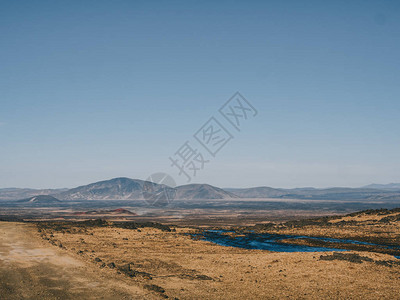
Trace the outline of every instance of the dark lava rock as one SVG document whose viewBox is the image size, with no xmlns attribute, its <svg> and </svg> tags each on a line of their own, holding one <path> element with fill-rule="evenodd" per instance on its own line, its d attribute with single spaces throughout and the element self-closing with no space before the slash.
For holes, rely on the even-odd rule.
<svg viewBox="0 0 400 300">
<path fill-rule="evenodd" d="M 145 287 L 144 288 L 148 290 L 153 291 L 158 293 L 163 294 L 165 293 L 165 289 L 162 288 L 162 287 L 152 284 L 147 284 L 143 286 Z"/>
<path fill-rule="evenodd" d="M 145 222 L 141 223 L 131 222 L 115 222 L 113 226 L 114 227 L 118 228 L 131 229 L 137 229 L 139 232 L 139 228 L 154 228 L 159 229 L 166 232 L 170 232 L 172 231 L 170 227 L 168 225 L 164 225 L 159 223 L 151 222 Z"/>
<path fill-rule="evenodd" d="M 320 256 L 320 260 L 328 260 L 326 261 L 339 260 L 348 261 L 354 263 L 361 263 L 364 261 L 370 262 L 374 262 L 374 260 L 368 257 L 357 255 L 359 254 L 345 253 L 340 253 L 336 252 L 331 255 L 322 255 Z"/>
<path fill-rule="evenodd" d="M 196 275 L 195 278 L 199 280 L 212 280 L 214 279 L 206 275 Z"/>
<path fill-rule="evenodd" d="M 268 222 L 270 223 L 260 224 L 256 224 L 254 227 L 255 230 L 266 230 L 275 228 L 276 225 L 274 223 Z"/>
<path fill-rule="evenodd" d="M 133 277 L 140 276 L 146 279 L 152 279 L 152 275 L 148 273 L 135 270 L 131 268 L 131 264 L 128 264 L 118 267 L 118 270 L 127 275 L 130 277 Z"/>
<path fill-rule="evenodd" d="M 378 222 L 383 223 L 387 223 L 400 221 L 400 215 L 397 215 L 393 216 L 388 216 L 383 218 Z"/>
<path fill-rule="evenodd" d="M 114 269 L 116 266 L 114 262 L 112 262 L 108 264 L 107 263 L 107 267 Z"/>
<path fill-rule="evenodd" d="M 399 266 L 400 264 L 400 262 L 398 261 L 389 260 L 385 261 L 375 261 L 375 264 L 388 267 Z"/>
<path fill-rule="evenodd" d="M 97 256 L 94 260 L 96 261 L 94 262 L 101 262 L 103 261 L 99 258 Z"/>
</svg>

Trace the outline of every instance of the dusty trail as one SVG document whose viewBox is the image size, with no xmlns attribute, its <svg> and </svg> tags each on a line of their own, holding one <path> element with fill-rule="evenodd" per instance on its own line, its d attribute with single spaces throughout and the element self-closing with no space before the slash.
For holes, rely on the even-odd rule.
<svg viewBox="0 0 400 300">
<path fill-rule="evenodd" d="M 62 250 L 45 243 L 37 237 L 34 226 L 29 224 L 19 223 L 0 222 L 0 296 L 1 300 L 10 299 L 153 299 L 154 297 L 137 286 L 127 284 L 108 277 L 101 275 L 98 268 L 76 259 Z"/>
</svg>

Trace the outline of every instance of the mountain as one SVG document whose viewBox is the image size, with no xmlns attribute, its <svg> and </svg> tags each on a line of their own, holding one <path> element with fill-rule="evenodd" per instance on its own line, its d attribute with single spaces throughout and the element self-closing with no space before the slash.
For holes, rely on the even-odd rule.
<svg viewBox="0 0 400 300">
<path fill-rule="evenodd" d="M 64 200 L 132 200 L 143 199 L 143 188 L 145 181 L 127 178 L 114 178 L 114 179 L 102 181 L 94 183 L 88 185 L 80 186 L 54 195 L 58 198 Z"/>
<path fill-rule="evenodd" d="M 0 200 L 13 200 L 24 199 L 39 195 L 46 195 L 58 193 L 64 191 L 68 190 L 66 189 L 38 189 L 16 188 L 2 188 L 4 189 L 0 189 Z"/>
<path fill-rule="evenodd" d="M 392 183 L 388 184 L 371 184 L 363 187 L 366 188 L 378 189 L 385 190 L 400 190 L 400 183 Z"/>
<path fill-rule="evenodd" d="M 238 196 L 232 193 L 226 191 L 220 188 L 215 187 L 207 184 L 190 184 L 188 185 L 179 186 L 175 188 L 176 192 L 175 199 L 184 200 L 212 199 L 223 199 L 238 198 Z"/>
<path fill-rule="evenodd" d="M 160 184 L 140 180 L 125 178 L 115 178 L 110 180 L 102 181 L 71 189 L 55 195 L 57 198 L 65 200 L 139 200 L 146 199 L 153 203 L 160 200 L 164 200 L 168 198 L 185 200 L 200 199 L 220 199 L 233 198 L 238 197 L 233 194 L 207 184 L 190 184 L 173 188 Z"/>
<path fill-rule="evenodd" d="M 24 203 L 41 204 L 52 204 L 52 203 L 56 204 L 61 202 L 60 200 L 52 196 L 46 195 L 37 195 L 39 196 L 35 196 L 17 201 L 18 202 Z"/>
</svg>

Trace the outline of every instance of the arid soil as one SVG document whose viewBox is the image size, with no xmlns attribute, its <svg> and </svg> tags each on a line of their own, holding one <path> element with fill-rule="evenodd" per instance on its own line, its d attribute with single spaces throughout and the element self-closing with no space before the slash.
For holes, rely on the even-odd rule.
<svg viewBox="0 0 400 300">
<path fill-rule="evenodd" d="M 100 272 L 96 266 L 74 256 L 69 253 L 42 240 L 38 235 L 36 226 L 32 224 L 5 222 L 0 222 L 0 299 L 102 299 L 156 299 L 151 293 L 138 286 L 120 280 L 111 274 Z"/>
<path fill-rule="evenodd" d="M 57 250 L 79 257 L 79 261 L 97 268 L 99 274 L 108 278 L 116 278 L 132 287 L 149 292 L 153 296 L 158 298 L 185 299 L 375 299 L 400 299 L 400 266 L 392 255 L 378 252 L 374 249 L 336 253 L 331 252 L 317 253 L 281 253 L 219 246 L 209 242 L 194 239 L 188 234 L 200 230 L 187 227 L 172 227 L 149 224 L 145 226 L 123 226 L 109 222 L 98 222 L 80 223 L 76 222 L 50 223 L 39 224 L 39 235 Z M 396 220 L 396 212 L 384 215 L 374 212 L 375 220 L 365 212 L 361 216 L 333 217 L 329 220 L 323 219 L 251 227 L 262 232 L 267 230 L 281 233 L 302 234 L 306 232 L 310 235 L 349 238 L 350 236 L 396 243 L 399 236 L 399 224 Z M 249 228 L 237 228 L 238 232 Z M 380 221 L 385 217 L 391 217 L 384 221 Z M 356 218 L 359 222 L 349 222 Z M 118 299 L 118 295 L 114 295 L 112 299 Z"/>
</svg>

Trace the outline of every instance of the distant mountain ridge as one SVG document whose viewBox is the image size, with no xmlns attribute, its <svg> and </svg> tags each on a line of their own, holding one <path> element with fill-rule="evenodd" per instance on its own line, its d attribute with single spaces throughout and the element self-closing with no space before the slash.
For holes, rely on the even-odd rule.
<svg viewBox="0 0 400 300">
<path fill-rule="evenodd" d="M 110 180 L 102 181 L 64 191 L 53 196 L 63 200 L 138 200 L 147 199 L 168 193 L 168 195 L 173 195 L 174 199 L 184 200 L 205 199 L 222 199 L 237 198 L 237 196 L 220 188 L 205 184 L 194 184 L 179 186 L 174 188 L 159 184 L 141 180 L 126 178 L 115 178 Z"/>
<path fill-rule="evenodd" d="M 355 201 L 366 200 L 400 200 L 400 191 L 384 189 L 362 188 L 343 188 L 339 187 L 323 189 L 309 188 L 280 189 L 276 189 L 268 187 L 253 187 L 255 188 L 233 189 L 224 189 L 235 194 L 242 198 L 270 198 L 293 199 L 316 200 L 351 200 Z"/>
<path fill-rule="evenodd" d="M 185 199 L 189 200 L 208 199 L 221 199 L 238 198 L 238 196 L 232 193 L 222 189 L 206 184 L 191 184 L 187 185 L 179 186 L 174 190 L 176 190 L 176 194 L 175 198 L 184 200 Z"/>
<path fill-rule="evenodd" d="M 264 186 L 264 187 L 242 188 L 226 188 L 225 190 L 234 194 L 241 198 L 269 198 L 280 197 L 288 193 L 283 189 L 278 189 Z"/>
<path fill-rule="evenodd" d="M 3 200 L 16 200 L 29 198 L 34 196 L 43 195 L 49 195 L 58 193 L 64 191 L 69 190 L 67 189 L 39 189 L 17 188 L 2 188 L 4 189 L 0 189 L 0 199 Z"/>
<path fill-rule="evenodd" d="M 191 184 L 173 187 L 141 180 L 122 177 L 97 182 L 70 189 L 45 189 L 41 190 L 12 188 L 0 189 L 0 200 L 12 200 L 27 199 L 31 197 L 43 195 L 51 195 L 57 199 L 70 201 L 77 200 L 145 200 L 153 199 L 162 200 L 169 197 L 174 200 L 191 200 L 232 199 L 243 198 L 250 199 L 259 198 L 263 199 L 268 198 L 291 199 L 320 200 L 351 200 L 355 201 L 366 200 L 381 200 L 400 201 L 400 184 L 394 183 L 385 185 L 373 184 L 359 188 L 343 188 L 339 187 L 320 189 L 310 187 L 289 189 L 266 187 L 268 186 L 248 188 L 229 188 L 223 189 L 207 184 Z"/>
<path fill-rule="evenodd" d="M 36 204 L 56 204 L 61 202 L 60 200 L 52 196 L 48 195 L 37 195 L 39 196 L 34 196 L 26 199 L 18 200 L 18 202 Z"/>
<path fill-rule="evenodd" d="M 391 183 L 387 184 L 371 184 L 363 187 L 366 188 L 378 189 L 389 190 L 400 190 L 400 183 Z"/>
</svg>

